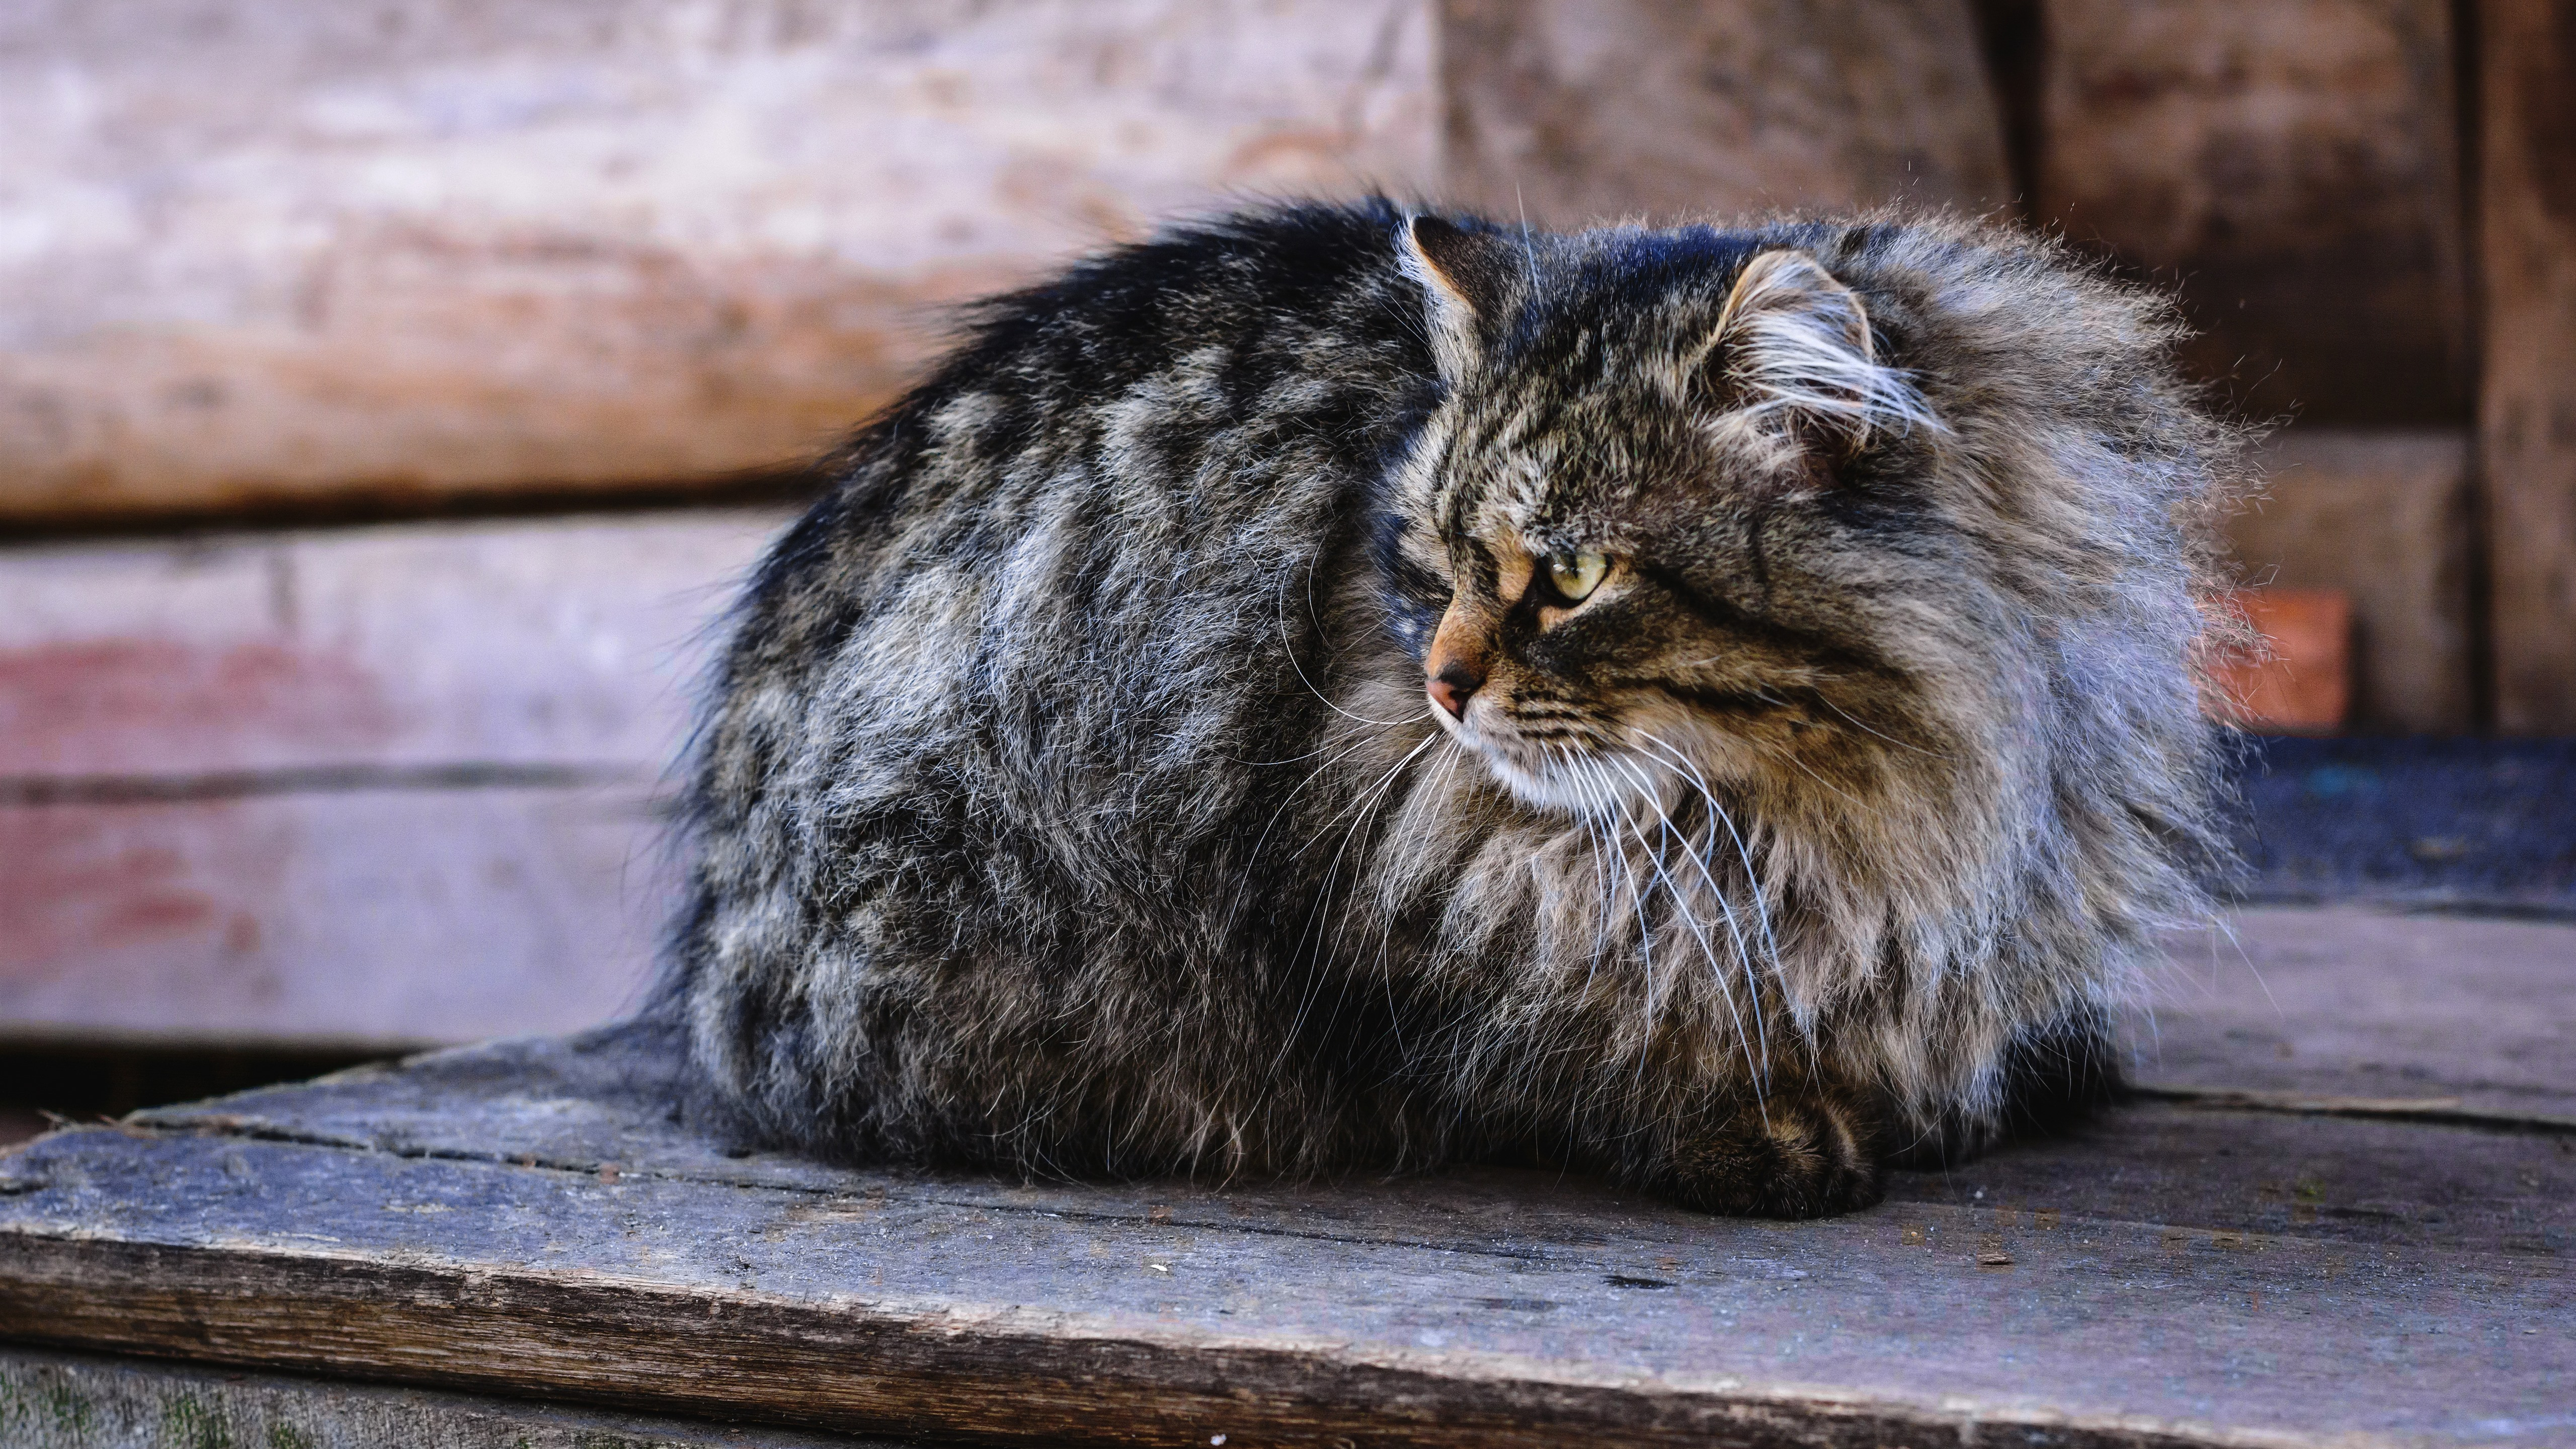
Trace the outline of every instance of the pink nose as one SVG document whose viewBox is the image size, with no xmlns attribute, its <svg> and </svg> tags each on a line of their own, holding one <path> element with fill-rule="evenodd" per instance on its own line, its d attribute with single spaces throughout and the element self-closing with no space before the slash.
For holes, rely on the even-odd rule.
<svg viewBox="0 0 2576 1449">
<path fill-rule="evenodd" d="M 1462 661 L 1454 660 L 1428 679 L 1426 690 L 1433 702 L 1453 717 L 1461 719 L 1470 699 L 1484 681 L 1482 675 Z"/>
</svg>

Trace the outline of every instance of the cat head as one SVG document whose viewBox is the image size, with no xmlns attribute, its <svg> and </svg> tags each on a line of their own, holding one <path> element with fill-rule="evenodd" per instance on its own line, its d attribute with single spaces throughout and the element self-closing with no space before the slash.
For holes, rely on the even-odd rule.
<svg viewBox="0 0 2576 1449">
<path fill-rule="evenodd" d="M 1981 853 L 2010 833 L 1975 826 L 2045 785 L 2048 751 L 2091 718 L 2148 725 L 2183 755 L 2198 750 L 2188 668 L 2197 562 L 2182 504 L 2210 482 L 2188 456 L 2201 423 L 2159 372 L 2168 337 L 2152 304 L 2075 272 L 2035 245 L 1998 247 L 1961 229 L 1809 224 L 1742 233 L 1617 229 L 1554 238 L 1417 217 L 1395 238 L 1402 267 L 1418 286 L 1446 397 L 1400 478 L 1385 548 L 1430 715 L 1527 805 L 1606 818 L 1634 799 L 1723 792 L 1767 811 L 1840 822 L 1842 852 L 1908 837 L 1908 853 L 1973 835 Z"/>
<path fill-rule="evenodd" d="M 1901 475 L 1918 469 L 1945 426 L 1905 374 L 1882 358 L 1867 303 L 1806 249 L 1699 241 L 1628 249 L 1475 230 L 1420 217 L 1401 236 L 1404 267 L 1423 288 L 1435 354 L 1451 394 L 1440 454 L 1412 495 L 1422 510 L 1411 542 L 1449 590 L 1421 653 L 1433 716 L 1527 803 L 1589 813 L 1678 775 L 1745 783 L 1774 772 L 1847 774 L 1833 743 L 1851 733 L 1884 739 L 1919 735 L 1883 623 L 1886 533 L 1904 530 Z"/>
</svg>

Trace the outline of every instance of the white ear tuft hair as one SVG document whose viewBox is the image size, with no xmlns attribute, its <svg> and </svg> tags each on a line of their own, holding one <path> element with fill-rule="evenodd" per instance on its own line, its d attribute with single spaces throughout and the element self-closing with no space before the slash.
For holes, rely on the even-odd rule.
<svg viewBox="0 0 2576 1449">
<path fill-rule="evenodd" d="M 1467 374 L 1483 350 L 1483 329 L 1510 304 L 1511 272 L 1503 247 L 1492 235 L 1459 227 L 1436 216 L 1424 215 L 1409 218 L 1400 231 L 1399 263 L 1405 274 L 1421 286 L 1426 296 L 1430 338 L 1441 375 L 1453 383 Z"/>
<path fill-rule="evenodd" d="M 1859 296 L 1802 251 L 1773 249 L 1748 262 L 1730 294 L 1711 347 L 1724 367 L 1723 380 L 1741 400 L 1721 425 L 1730 431 L 1743 427 L 1777 437 L 1802 431 L 1791 424 L 1802 423 L 1860 446 L 1882 429 L 1942 431 L 1943 425 L 1904 373 L 1876 362 L 1868 316 Z"/>
</svg>

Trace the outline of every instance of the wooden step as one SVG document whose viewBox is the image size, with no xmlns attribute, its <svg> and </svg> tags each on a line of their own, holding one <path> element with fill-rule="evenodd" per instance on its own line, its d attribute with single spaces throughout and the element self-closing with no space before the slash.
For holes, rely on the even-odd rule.
<svg viewBox="0 0 2576 1449">
<path fill-rule="evenodd" d="M 2084 1130 L 1941 1173 L 1902 1174 L 1880 1208 L 1802 1225 L 1712 1219 L 1563 1175 L 1475 1168 L 1388 1182 L 1046 1184 L 844 1168 L 734 1147 L 676 1122 L 670 1040 L 647 1026 L 493 1044 L 49 1136 L 0 1160 L 0 1336 L 24 1343 L 838 1431 L 930 1435 L 1002 1444 L 1561 1444 L 2576 1444 L 2564 1389 L 2576 1373 L 2576 1121 L 2528 1110 L 2453 1121 L 2410 1119 L 2372 1063 L 2430 1100 L 2468 1095 L 2494 1020 L 2530 1019 L 2540 1103 L 2571 1087 L 2559 1019 L 2576 927 L 2506 942 L 2433 920 L 2405 951 L 2348 951 L 2329 963 L 2349 988 L 2280 1002 L 2281 1029 L 2367 1044 L 2284 1089 L 2265 1080 L 2276 1042 L 2221 1024 L 2174 1099 L 2137 1101 Z M 2416 952 L 2488 970 L 2478 997 L 2505 1016 L 2414 1014 Z M 2279 911 L 2270 928 L 2328 954 L 2353 926 Z"/>
<path fill-rule="evenodd" d="M 806 1449 L 895 1449 L 894 1443 L 597 1411 L 581 1407 L 215 1369 L 0 1348 L 0 1441 L 16 1449 L 103 1449 L 181 1444 L 229 1449 L 318 1449 L 322 1446 L 385 1446 L 389 1449 Z"/>
</svg>

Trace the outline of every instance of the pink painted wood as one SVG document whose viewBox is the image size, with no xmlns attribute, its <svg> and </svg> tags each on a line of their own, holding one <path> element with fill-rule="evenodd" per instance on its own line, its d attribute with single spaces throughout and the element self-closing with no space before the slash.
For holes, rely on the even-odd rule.
<svg viewBox="0 0 2576 1449">
<path fill-rule="evenodd" d="M 714 512 L 26 549 L 0 557 L 0 859 L 0 1036 L 96 1034 L 386 1042 L 450 1041 L 583 1025 L 613 1013 L 636 991 L 673 898 L 660 801 L 684 734 L 691 692 L 739 579 L 782 514 Z"/>
</svg>

